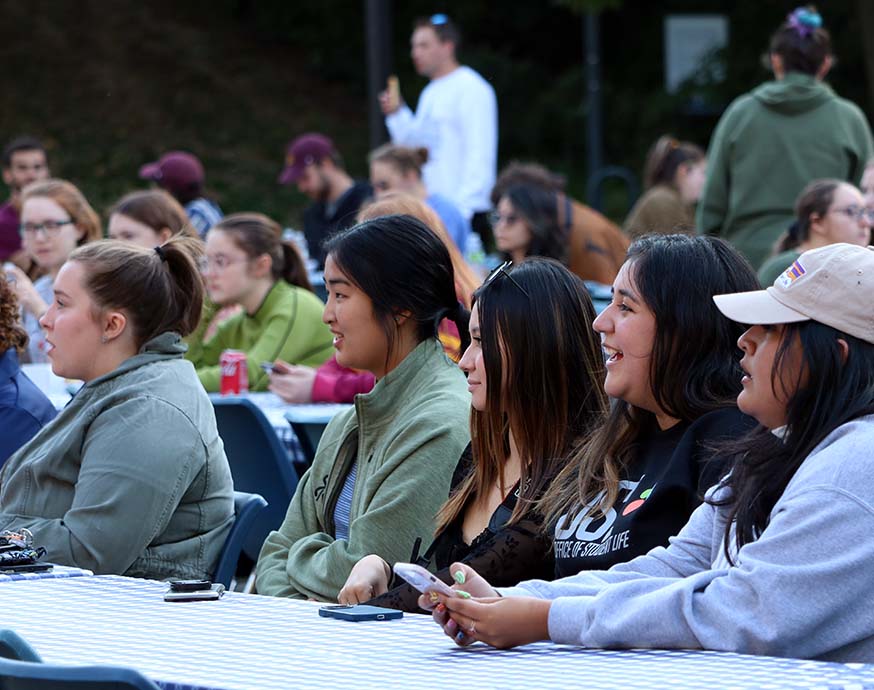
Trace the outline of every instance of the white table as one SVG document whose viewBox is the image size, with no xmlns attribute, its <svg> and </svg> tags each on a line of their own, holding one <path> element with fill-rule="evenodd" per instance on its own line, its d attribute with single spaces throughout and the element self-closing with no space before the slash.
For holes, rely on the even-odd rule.
<svg viewBox="0 0 874 690">
<path fill-rule="evenodd" d="M 874 666 L 834 664 L 695 651 L 618 651 L 586 650 L 541 643 L 503 652 L 478 643 L 466 649 L 457 648 L 428 617 L 407 614 L 400 620 L 356 623 L 318 617 L 318 604 L 233 593 L 213 602 L 167 603 L 161 599 L 167 584 L 113 576 L 11 582 L 0 586 L 0 625 L 11 625 L 51 664 L 113 664 L 134 667 L 167 689 L 265 690 L 295 688 L 404 688 L 430 690 L 461 687 L 476 690 L 498 687 L 526 689 L 583 687 L 591 689 L 658 688 L 681 690 L 814 688 L 822 690 L 874 688 Z"/>
</svg>

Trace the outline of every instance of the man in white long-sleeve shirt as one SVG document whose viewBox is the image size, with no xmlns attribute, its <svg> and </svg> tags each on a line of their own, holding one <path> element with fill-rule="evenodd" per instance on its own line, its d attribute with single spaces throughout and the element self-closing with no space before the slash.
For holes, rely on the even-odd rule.
<svg viewBox="0 0 874 690">
<path fill-rule="evenodd" d="M 429 149 L 429 160 L 423 169 L 423 180 L 429 193 L 447 196 L 472 223 L 478 231 L 478 221 L 486 221 L 486 216 L 491 207 L 489 195 L 496 178 L 497 154 L 497 104 L 494 90 L 484 78 L 471 68 L 458 64 L 456 51 L 460 38 L 459 31 L 446 15 L 439 14 L 415 22 L 411 42 L 411 55 L 418 73 L 429 78 L 430 82 L 422 92 L 415 113 L 390 89 L 380 95 L 380 102 L 393 143 L 409 146 L 423 146 Z"/>
</svg>

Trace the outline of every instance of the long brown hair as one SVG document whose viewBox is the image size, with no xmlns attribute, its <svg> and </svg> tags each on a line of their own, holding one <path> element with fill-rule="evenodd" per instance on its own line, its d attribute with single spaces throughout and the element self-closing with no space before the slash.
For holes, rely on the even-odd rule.
<svg viewBox="0 0 874 690">
<path fill-rule="evenodd" d="M 487 495 L 496 481 L 504 485 L 504 468 L 510 453 L 509 435 L 511 431 L 521 458 L 520 496 L 510 520 L 511 524 L 529 512 L 547 484 L 557 474 L 574 444 L 602 421 L 607 404 L 603 388 L 604 364 L 599 341 L 591 326 L 596 314 L 584 283 L 555 260 L 534 257 L 509 269 L 510 276 L 499 273 L 475 292 L 475 305 L 480 321 L 480 333 L 487 384 L 487 408 L 483 411 L 471 411 L 471 438 L 474 467 L 437 514 L 437 533 L 458 517 L 470 501 Z"/>
<path fill-rule="evenodd" d="M 165 228 L 170 230 L 171 236 L 179 234 L 191 237 L 196 237 L 197 233 L 191 225 L 185 210 L 177 200 L 167 192 L 161 189 L 133 191 L 120 199 L 109 211 L 109 215 L 118 214 L 128 217 L 151 228 L 155 233 L 159 233 Z"/>
<path fill-rule="evenodd" d="M 94 302 L 97 310 L 118 309 L 126 312 L 138 348 L 151 339 L 167 331 L 174 331 L 184 337 L 195 330 L 201 318 L 204 288 L 198 265 L 202 252 L 202 243 L 196 238 L 175 236 L 156 249 L 148 249 L 127 243 L 109 240 L 88 244 L 73 251 L 68 261 L 75 261 L 84 267 L 84 286 Z"/>
<path fill-rule="evenodd" d="M 713 295 L 756 290 L 759 284 L 750 264 L 725 241 L 708 236 L 664 235 L 647 235 L 635 241 L 629 248 L 626 262 L 633 266 L 633 280 L 645 304 L 654 314 L 656 326 L 649 373 L 649 385 L 658 407 L 670 417 L 690 422 L 713 410 L 735 405 L 741 386 L 740 352 L 735 345 L 744 328 L 721 316 L 712 299 Z M 655 422 L 655 414 L 620 400 L 614 401 L 605 423 L 581 443 L 544 496 L 540 506 L 545 516 L 544 529 L 551 529 L 563 515 L 569 521 L 574 518 L 573 511 L 590 504 L 604 492 L 593 511 L 604 515 L 613 505 L 619 496 L 619 483 L 627 466 L 633 461 L 635 443 L 644 429 Z"/>
<path fill-rule="evenodd" d="M 471 299 L 474 292 L 481 282 L 473 270 L 467 263 L 446 230 L 438 215 L 428 205 L 411 195 L 398 192 L 392 192 L 381 199 L 365 205 L 359 212 L 357 220 L 361 222 L 382 216 L 393 215 L 407 215 L 417 218 L 436 234 L 447 248 L 453 266 L 458 296 L 467 309 L 471 309 Z"/>
</svg>

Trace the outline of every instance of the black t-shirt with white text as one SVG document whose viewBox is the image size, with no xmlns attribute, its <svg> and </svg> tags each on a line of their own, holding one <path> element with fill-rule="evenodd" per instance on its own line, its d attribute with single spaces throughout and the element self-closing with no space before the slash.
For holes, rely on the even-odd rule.
<svg viewBox="0 0 874 690">
<path fill-rule="evenodd" d="M 728 469 L 726 458 L 714 457 L 711 447 L 718 442 L 738 438 L 755 426 L 756 422 L 733 407 L 710 412 L 691 423 L 682 421 L 662 432 L 653 419 L 643 430 L 634 448 L 635 458 L 622 477 L 617 503 L 604 515 L 587 516 L 588 507 L 575 512 L 568 525 L 564 516 L 560 517 L 555 530 L 554 547 L 556 577 L 566 577 L 584 570 L 605 570 L 616 564 L 625 562 L 658 546 L 667 546 L 669 537 L 677 534 L 686 523 L 707 489 L 716 484 Z M 591 504 L 596 505 L 601 498 L 600 493 Z"/>
</svg>

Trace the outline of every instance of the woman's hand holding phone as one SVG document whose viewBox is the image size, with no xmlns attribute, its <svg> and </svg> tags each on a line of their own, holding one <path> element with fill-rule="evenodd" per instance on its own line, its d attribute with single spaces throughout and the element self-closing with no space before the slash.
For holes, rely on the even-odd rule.
<svg viewBox="0 0 874 690">
<path fill-rule="evenodd" d="M 290 364 L 278 359 L 273 365 L 270 375 L 270 381 L 269 390 L 277 395 L 287 403 L 296 404 L 308 403 L 312 402 L 312 390 L 316 375 L 316 369 L 310 367 Z"/>
</svg>

